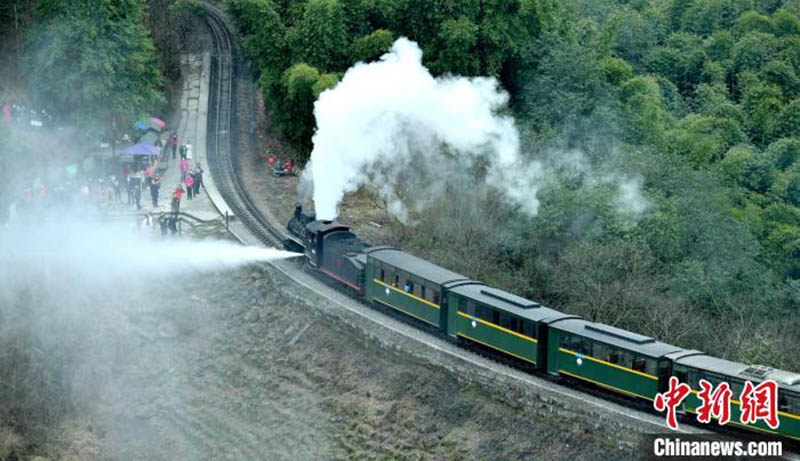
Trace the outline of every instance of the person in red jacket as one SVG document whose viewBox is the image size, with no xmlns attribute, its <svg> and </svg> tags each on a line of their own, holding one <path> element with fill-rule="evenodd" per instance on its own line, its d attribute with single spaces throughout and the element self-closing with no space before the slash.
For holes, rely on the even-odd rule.
<svg viewBox="0 0 800 461">
<path fill-rule="evenodd" d="M 194 178 L 192 173 L 190 170 L 185 176 L 184 182 L 185 184 L 188 197 L 189 200 L 193 200 L 192 199 L 194 195 L 193 193 L 194 189 Z"/>
<path fill-rule="evenodd" d="M 180 202 L 183 196 L 184 192 L 180 182 L 175 189 L 172 201 L 171 208 L 175 214 L 179 213 L 180 207 Z"/>
</svg>

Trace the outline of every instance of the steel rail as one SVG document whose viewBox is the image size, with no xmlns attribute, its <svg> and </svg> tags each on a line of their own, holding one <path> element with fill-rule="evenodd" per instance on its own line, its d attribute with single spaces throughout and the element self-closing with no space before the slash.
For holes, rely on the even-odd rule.
<svg viewBox="0 0 800 461">
<path fill-rule="evenodd" d="M 236 83 L 238 66 L 235 42 L 227 25 L 219 12 L 211 7 L 207 7 L 207 21 L 216 50 L 212 54 L 209 93 L 209 127 L 207 138 L 209 168 L 220 193 L 234 213 L 236 219 L 243 223 L 252 234 L 265 244 L 276 247 L 282 246 L 283 236 L 281 232 L 269 224 L 255 205 L 252 199 L 241 182 L 238 156 L 232 154 L 235 126 L 233 122 L 237 108 Z"/>
</svg>

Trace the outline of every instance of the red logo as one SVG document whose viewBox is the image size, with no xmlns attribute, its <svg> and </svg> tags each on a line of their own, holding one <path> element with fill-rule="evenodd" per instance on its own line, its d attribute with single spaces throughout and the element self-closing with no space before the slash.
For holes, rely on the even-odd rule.
<svg viewBox="0 0 800 461">
<path fill-rule="evenodd" d="M 654 402 L 654 408 L 660 412 L 667 410 L 667 417 L 666 415 L 667 425 L 672 429 L 676 431 L 678 427 L 676 413 L 676 407 L 682 403 L 684 399 L 688 396 L 691 390 L 688 384 L 678 382 L 678 377 L 672 376 L 669 381 L 669 389 L 663 393 L 656 394 Z"/>
<path fill-rule="evenodd" d="M 712 416 L 718 419 L 719 425 L 726 425 L 730 420 L 730 403 L 732 392 L 728 383 L 721 383 L 712 394 L 713 385 L 704 379 L 699 382 L 702 390 L 697 394 L 702 403 L 697 409 L 697 420 L 702 423 L 707 424 L 710 422 Z"/>
<path fill-rule="evenodd" d="M 770 428 L 775 429 L 779 428 L 778 411 L 778 400 L 777 395 L 778 391 L 778 387 L 776 382 L 772 380 L 767 380 L 754 387 L 750 381 L 745 382 L 744 388 L 741 395 L 741 412 L 740 421 L 744 424 L 752 424 L 761 418 Z"/>
</svg>

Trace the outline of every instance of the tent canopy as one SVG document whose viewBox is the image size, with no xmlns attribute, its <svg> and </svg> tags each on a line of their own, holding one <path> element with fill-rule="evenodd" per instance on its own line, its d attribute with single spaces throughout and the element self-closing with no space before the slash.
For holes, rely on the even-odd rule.
<svg viewBox="0 0 800 461">
<path fill-rule="evenodd" d="M 155 146 L 142 143 L 138 143 L 133 145 L 119 151 L 119 155 L 147 156 L 157 156 L 160 152 L 160 148 Z"/>
</svg>

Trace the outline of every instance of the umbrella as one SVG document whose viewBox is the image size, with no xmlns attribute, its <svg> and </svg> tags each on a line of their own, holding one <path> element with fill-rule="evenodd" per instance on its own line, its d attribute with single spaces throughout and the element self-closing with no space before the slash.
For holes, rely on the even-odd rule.
<svg viewBox="0 0 800 461">
<path fill-rule="evenodd" d="M 124 149 L 119 152 L 119 155 L 147 156 L 155 156 L 160 154 L 160 148 L 142 143 L 138 143 Z"/>
<path fill-rule="evenodd" d="M 158 118 L 154 117 L 151 117 L 149 121 L 150 122 L 150 126 L 160 131 L 161 130 L 165 127 L 166 123 L 162 120 Z"/>
</svg>

